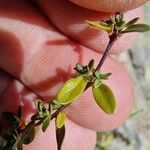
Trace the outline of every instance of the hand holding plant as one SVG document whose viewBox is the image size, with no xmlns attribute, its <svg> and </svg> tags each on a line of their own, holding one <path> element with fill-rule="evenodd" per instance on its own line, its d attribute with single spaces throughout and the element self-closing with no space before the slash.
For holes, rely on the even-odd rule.
<svg viewBox="0 0 150 150">
<path fill-rule="evenodd" d="M 65 83 L 59 91 L 56 98 L 53 102 L 49 102 L 48 107 L 40 100 L 36 101 L 36 106 L 38 110 L 31 118 L 31 120 L 27 124 L 22 118 L 22 107 L 19 107 L 17 116 L 10 112 L 3 112 L 3 118 L 9 122 L 10 126 L 2 131 L 3 138 L 6 140 L 5 148 L 16 149 L 14 148 L 22 149 L 22 144 L 28 144 L 34 140 L 35 135 L 37 126 L 42 125 L 42 131 L 45 132 L 49 125 L 51 120 L 55 119 L 56 129 L 56 136 L 58 147 L 60 150 L 65 134 L 65 128 L 66 114 L 62 112 L 67 107 L 81 96 L 83 92 L 92 87 L 93 96 L 95 100 L 98 105 L 105 113 L 110 114 L 114 113 L 117 105 L 116 102 L 115 95 L 111 89 L 107 85 L 102 82 L 108 79 L 111 73 L 105 73 L 101 72 L 101 68 L 107 57 L 109 51 L 116 40 L 124 34 L 130 32 L 144 32 L 149 30 L 149 26 L 142 24 L 137 24 L 138 17 L 126 23 L 124 20 L 123 15 L 119 13 L 116 13 L 115 17 L 105 21 L 96 22 L 90 21 L 86 21 L 90 26 L 98 29 L 99 30 L 105 30 L 108 34 L 110 40 L 102 57 L 96 67 L 94 65 L 94 58 L 88 64 L 84 66 L 84 64 L 78 63 L 74 69 L 78 72 L 77 76 L 72 78 L 65 82 Z"/>
</svg>

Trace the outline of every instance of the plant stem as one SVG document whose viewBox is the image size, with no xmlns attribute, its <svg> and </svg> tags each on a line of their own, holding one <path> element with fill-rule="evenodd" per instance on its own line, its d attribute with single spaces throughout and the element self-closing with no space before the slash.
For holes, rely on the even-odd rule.
<svg viewBox="0 0 150 150">
<path fill-rule="evenodd" d="M 117 39 L 118 35 L 116 31 L 114 31 L 113 34 L 112 33 L 109 37 L 109 42 L 106 48 L 102 57 L 99 62 L 99 63 L 96 68 L 93 74 L 93 76 L 95 76 L 95 72 L 101 69 L 101 68 L 107 57 L 110 50 Z M 70 102 L 70 104 L 60 107 L 59 109 L 52 114 L 51 120 L 55 118 L 55 116 L 56 118 L 58 114 L 71 104 Z M 90 82 L 89 85 L 88 83 L 84 91 L 85 91 L 91 86 Z"/>
<path fill-rule="evenodd" d="M 52 114 L 51 119 L 51 120 L 55 118 L 58 114 L 71 104 L 71 103 L 68 104 L 61 107 L 56 111 Z"/>
<path fill-rule="evenodd" d="M 95 74 L 96 71 L 100 70 L 107 57 L 110 50 L 117 39 L 118 35 L 115 31 L 113 34 L 109 36 L 109 42 L 107 46 L 105 51 L 104 52 L 104 53 L 100 61 L 99 62 L 99 63 L 96 68 L 93 74 Z"/>
</svg>

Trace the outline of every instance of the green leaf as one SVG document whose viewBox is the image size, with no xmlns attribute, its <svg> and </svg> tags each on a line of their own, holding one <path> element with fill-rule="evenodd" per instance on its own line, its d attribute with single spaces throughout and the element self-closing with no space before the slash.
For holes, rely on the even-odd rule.
<svg viewBox="0 0 150 150">
<path fill-rule="evenodd" d="M 118 22 L 122 22 L 123 18 L 123 14 L 121 13 L 116 13 L 115 18 L 115 22 L 120 23 Z"/>
<path fill-rule="evenodd" d="M 139 19 L 139 17 L 137 17 L 133 19 L 126 23 L 125 26 L 128 27 L 136 23 Z"/>
<path fill-rule="evenodd" d="M 21 139 L 22 143 L 27 145 L 28 144 L 32 142 L 34 140 L 35 136 L 35 128 L 34 127 L 35 123 L 34 122 L 30 122 L 25 128 L 23 132 L 22 131 Z"/>
<path fill-rule="evenodd" d="M 82 69 L 81 74 L 88 74 L 88 70 L 89 72 L 87 64 L 85 67 L 84 65 L 83 71 Z"/>
<path fill-rule="evenodd" d="M 20 118 L 21 120 L 23 112 L 22 106 L 19 106 L 18 109 L 18 118 Z"/>
<path fill-rule="evenodd" d="M 93 68 L 94 64 L 94 59 L 90 60 L 90 62 L 88 64 L 88 69 L 91 70 Z"/>
<path fill-rule="evenodd" d="M 17 118 L 13 113 L 9 112 L 3 112 L 2 114 L 2 118 L 7 121 L 10 122 L 14 122 L 18 119 Z"/>
<path fill-rule="evenodd" d="M 102 81 L 98 79 L 97 78 L 94 82 L 94 87 L 97 88 L 102 84 Z"/>
<path fill-rule="evenodd" d="M 38 112 L 38 113 L 33 115 L 31 118 L 32 121 L 40 120 L 45 117 L 44 113 L 42 112 Z"/>
<path fill-rule="evenodd" d="M 110 75 L 111 77 L 112 73 L 107 73 L 105 74 L 100 74 L 99 79 L 103 80 L 107 80 Z"/>
<path fill-rule="evenodd" d="M 113 17 L 109 16 L 111 17 L 103 23 L 105 23 L 110 27 L 112 28 L 114 24 L 114 22 L 115 22 Z"/>
<path fill-rule="evenodd" d="M 121 31 L 121 33 L 125 33 L 134 32 L 145 32 L 150 30 L 150 26 L 145 24 L 136 24 L 132 25 L 126 28 L 125 30 Z"/>
<path fill-rule="evenodd" d="M 39 119 L 40 118 L 41 118 L 45 117 L 44 113 L 42 111 L 38 112 Z"/>
<path fill-rule="evenodd" d="M 65 126 L 64 124 L 61 128 L 57 128 L 56 126 L 56 134 L 57 146 L 57 150 L 61 150 L 61 148 L 65 135 Z"/>
<path fill-rule="evenodd" d="M 103 74 L 99 71 L 96 71 L 95 74 L 96 78 L 101 80 L 105 80 L 108 79 L 109 76 L 113 74 L 111 73 L 107 73 Z"/>
<path fill-rule="evenodd" d="M 45 117 L 50 115 L 50 112 L 46 109 L 44 113 L 44 115 Z"/>
<path fill-rule="evenodd" d="M 40 111 L 44 112 L 46 109 L 43 102 L 40 100 L 36 100 L 36 106 L 39 110 Z"/>
<path fill-rule="evenodd" d="M 57 109 L 61 107 L 62 106 L 60 102 L 56 100 L 55 99 L 52 103 L 52 107 L 53 109 Z"/>
<path fill-rule="evenodd" d="M 48 106 L 48 110 L 50 113 L 53 109 L 53 103 L 51 102 L 49 102 Z"/>
<path fill-rule="evenodd" d="M 89 21 L 87 20 L 86 22 L 89 26 L 99 30 L 104 30 L 108 32 L 111 32 L 112 31 L 111 27 L 107 26 L 100 22 L 93 21 Z"/>
<path fill-rule="evenodd" d="M 115 17 L 115 27 L 118 28 L 122 27 L 125 23 L 125 21 L 123 19 L 123 14 L 121 13 L 117 13 Z"/>
<path fill-rule="evenodd" d="M 76 66 L 77 70 L 82 71 L 84 67 L 82 64 L 76 64 Z"/>
<path fill-rule="evenodd" d="M 95 74 L 96 78 L 99 79 L 100 79 L 99 76 L 100 78 L 101 72 L 100 71 L 96 71 Z"/>
<path fill-rule="evenodd" d="M 84 76 L 89 82 L 93 82 L 94 80 L 94 76 L 93 75 L 85 74 Z"/>
<path fill-rule="evenodd" d="M 94 87 L 92 87 L 93 95 L 95 100 L 98 105 L 105 113 L 109 114 L 113 114 L 115 110 L 116 106 L 116 102 L 115 97 L 112 91 L 107 85 L 103 84 L 101 84 L 98 88 Z"/>
<path fill-rule="evenodd" d="M 67 118 L 65 113 L 61 112 L 57 115 L 56 122 L 56 127 L 59 128 L 60 128 L 64 125 Z"/>
<path fill-rule="evenodd" d="M 17 146 L 17 150 L 23 150 L 23 147 L 21 141 L 18 141 Z"/>
<path fill-rule="evenodd" d="M 42 130 L 44 133 L 49 126 L 51 119 L 51 117 L 50 116 L 46 117 L 46 118 L 43 123 L 42 126 Z"/>
<path fill-rule="evenodd" d="M 68 104 L 72 102 L 78 98 L 80 97 L 80 96 L 83 92 L 87 84 L 87 81 L 84 76 L 81 75 L 77 77 L 69 80 L 66 82 L 60 90 L 57 96 L 57 100 L 63 105 L 64 105 Z"/>
<path fill-rule="evenodd" d="M 80 74 L 82 74 L 84 69 L 84 66 L 81 64 L 77 63 L 75 68 L 73 69 L 75 70 Z"/>
<path fill-rule="evenodd" d="M 16 140 L 16 143 L 12 146 L 11 150 L 16 150 L 16 148 L 18 148 L 18 140 Z M 17 150 L 18 150 L 19 149 L 17 149 Z"/>
<path fill-rule="evenodd" d="M 21 119 L 14 115 L 13 113 L 9 112 L 2 112 L 2 118 L 6 121 L 8 121 L 11 126 L 11 128 L 15 129 L 19 128 L 22 122 Z"/>
<path fill-rule="evenodd" d="M 7 140 L 7 143 L 3 149 L 4 150 L 15 150 L 15 149 L 17 145 L 18 139 L 14 138 L 13 134 L 12 136 L 11 134 Z"/>
</svg>

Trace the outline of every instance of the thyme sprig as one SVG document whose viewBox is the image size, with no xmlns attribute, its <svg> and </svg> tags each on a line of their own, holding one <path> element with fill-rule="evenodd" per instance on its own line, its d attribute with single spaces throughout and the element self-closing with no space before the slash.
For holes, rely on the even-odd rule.
<svg viewBox="0 0 150 150">
<path fill-rule="evenodd" d="M 122 13 L 116 13 L 115 17 L 111 17 L 105 21 L 86 21 L 89 26 L 98 30 L 103 30 L 107 32 L 109 38 L 109 42 L 96 68 L 94 68 L 94 59 L 90 60 L 90 62 L 85 66 L 82 64 L 77 63 L 74 69 L 78 72 L 77 76 L 68 80 L 62 87 L 58 93 L 55 100 L 45 105 L 41 100 L 36 100 L 37 113 L 32 116 L 30 121 L 27 123 L 22 119 L 22 115 L 23 111 L 21 105 L 18 109 L 18 114 L 16 115 L 10 112 L 2 112 L 3 119 L 8 122 L 8 126 L 3 128 L 1 131 L 1 136 L 4 140 L 4 150 L 23 150 L 23 144 L 27 144 L 31 143 L 34 139 L 36 134 L 36 127 L 41 126 L 44 133 L 49 126 L 51 120 L 55 119 L 56 131 L 56 138 L 58 146 L 58 150 L 60 150 L 65 136 L 65 122 L 67 118 L 66 114 L 62 111 L 82 95 L 82 93 L 90 87 L 92 87 L 93 96 L 95 100 L 98 105 L 105 113 L 110 114 L 115 113 L 116 103 L 115 96 L 112 91 L 107 85 L 103 83 L 112 73 L 102 73 L 101 68 L 106 59 L 108 55 L 110 50 L 117 39 L 126 33 L 135 32 L 147 32 L 150 28 L 148 25 L 143 24 L 139 24 L 136 22 L 140 19 L 138 17 L 133 19 L 128 22 L 125 21 Z"/>
</svg>

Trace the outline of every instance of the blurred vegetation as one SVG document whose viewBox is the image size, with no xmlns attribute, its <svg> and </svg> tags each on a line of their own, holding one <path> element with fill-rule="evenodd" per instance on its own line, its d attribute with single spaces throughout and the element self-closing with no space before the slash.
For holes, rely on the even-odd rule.
<svg viewBox="0 0 150 150">
<path fill-rule="evenodd" d="M 97 143 L 95 149 L 96 150 L 146 150 L 150 150 L 150 96 L 150 34 L 148 33 L 143 33 L 145 34 L 141 34 L 139 38 L 133 47 L 129 51 L 125 52 L 122 53 L 117 56 L 115 56 L 127 69 L 134 82 L 136 98 L 135 106 L 132 114 L 125 124 L 124 124 L 120 127 L 110 132 L 106 132 L 104 133 L 98 132 L 97 135 Z M 150 3 L 147 3 L 144 7 L 145 19 L 144 23 L 150 24 Z"/>
</svg>

